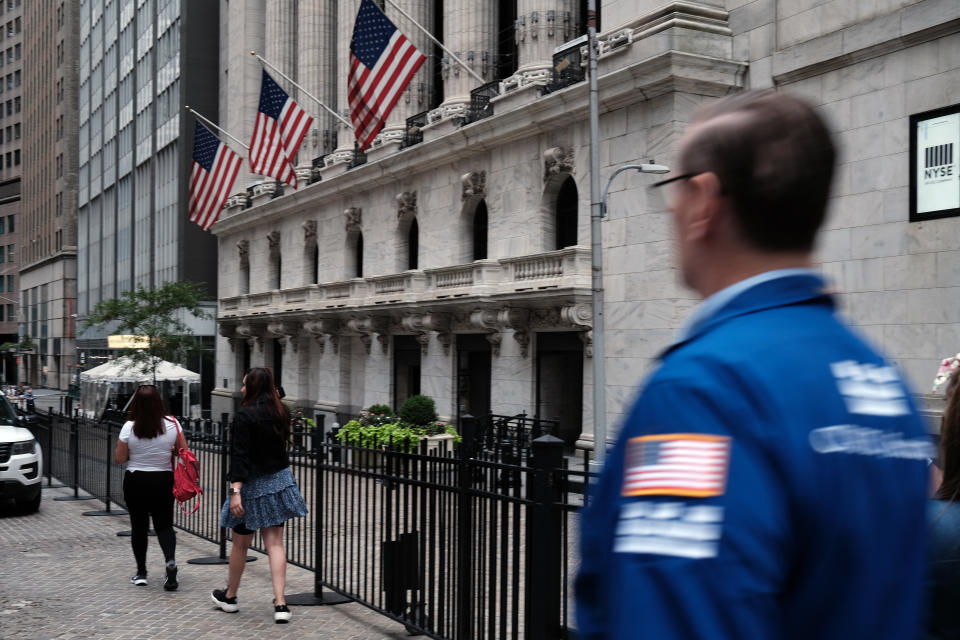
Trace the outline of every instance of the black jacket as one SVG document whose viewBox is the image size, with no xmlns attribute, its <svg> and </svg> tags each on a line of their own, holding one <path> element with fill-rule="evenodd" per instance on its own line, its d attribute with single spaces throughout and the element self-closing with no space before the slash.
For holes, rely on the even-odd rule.
<svg viewBox="0 0 960 640">
<path fill-rule="evenodd" d="M 258 475 L 276 472 L 289 467 L 289 458 L 287 452 L 287 445 L 282 436 L 276 432 L 274 420 L 262 402 L 239 408 L 233 428 L 233 434 L 231 446 L 231 462 L 229 480 L 243 482 L 252 475 Z"/>
</svg>

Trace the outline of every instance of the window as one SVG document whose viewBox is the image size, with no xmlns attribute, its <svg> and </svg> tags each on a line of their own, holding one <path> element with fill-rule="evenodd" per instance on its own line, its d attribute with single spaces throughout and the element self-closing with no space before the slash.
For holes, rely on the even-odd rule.
<svg viewBox="0 0 960 640">
<path fill-rule="evenodd" d="M 3 144 L 4 140 L 4 134 L 2 129 L 0 129 L 0 144 Z"/>
<path fill-rule="evenodd" d="M 21 57 L 21 50 L 22 52 L 21 44 L 16 44 L 14 48 L 15 52 L 15 59 L 20 61 Z"/>
<path fill-rule="evenodd" d="M 354 261 L 355 259 L 354 277 L 361 278 L 363 277 L 363 237 L 362 232 L 357 235 L 354 247 Z"/>
<path fill-rule="evenodd" d="M 0 263 L 1 263 L 5 262 L 4 253 L 4 248 L 1 244 L 0 247 Z"/>
<path fill-rule="evenodd" d="M 6 233 L 5 232 L 5 228 L 4 219 L 0 219 L 0 234 Z"/>
<path fill-rule="evenodd" d="M 17 319 L 15 318 L 14 305 L 12 304 L 8 304 L 6 305 L 7 309 L 7 316 L 9 320 L 7 321 L 14 321 Z"/>
<path fill-rule="evenodd" d="M 16 70 L 14 76 L 14 86 L 17 87 L 21 86 L 22 80 L 22 75 L 21 70 Z"/>
<path fill-rule="evenodd" d="M 21 163 L 21 153 L 20 149 L 16 149 L 14 152 L 14 165 L 18 167 Z"/>
<path fill-rule="evenodd" d="M 7 218 L 7 226 L 9 234 L 15 232 L 15 222 L 14 224 L 15 216 L 10 214 Z"/>
<path fill-rule="evenodd" d="M 16 114 L 21 112 L 21 99 L 19 96 L 14 99 L 15 110 Z"/>
<path fill-rule="evenodd" d="M 5 292 L 4 285 L 5 281 L 4 278 L 0 277 L 0 293 L 1 293 Z"/>
<path fill-rule="evenodd" d="M 578 195 L 575 181 L 569 175 L 564 181 L 558 193 L 556 204 L 556 249 L 560 249 L 577 244 L 578 204 Z"/>
<path fill-rule="evenodd" d="M 7 246 L 7 262 L 15 262 L 15 244 L 11 244 Z"/>
<path fill-rule="evenodd" d="M 15 291 L 15 275 L 7 275 L 6 278 L 7 292 L 11 292 Z"/>
<path fill-rule="evenodd" d="M 21 137 L 21 127 L 20 123 L 16 123 L 14 126 L 14 138 L 16 139 L 20 139 Z"/>
<path fill-rule="evenodd" d="M 418 244 L 419 238 L 418 224 L 415 217 L 411 222 L 408 232 L 408 269 L 412 270 L 418 268 L 418 258 L 419 248 Z"/>
<path fill-rule="evenodd" d="M 474 214 L 473 225 L 473 260 L 487 259 L 487 243 L 488 213 L 485 201 L 481 200 L 476 209 Z"/>
</svg>

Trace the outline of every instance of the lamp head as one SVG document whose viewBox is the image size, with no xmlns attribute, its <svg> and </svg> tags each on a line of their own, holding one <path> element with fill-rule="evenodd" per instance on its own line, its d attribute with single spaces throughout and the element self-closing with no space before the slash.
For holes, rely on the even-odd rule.
<svg viewBox="0 0 960 640">
<path fill-rule="evenodd" d="M 646 163 L 639 165 L 638 171 L 642 173 L 663 174 L 668 173 L 672 170 L 667 166 L 658 164 L 652 163 Z"/>
</svg>

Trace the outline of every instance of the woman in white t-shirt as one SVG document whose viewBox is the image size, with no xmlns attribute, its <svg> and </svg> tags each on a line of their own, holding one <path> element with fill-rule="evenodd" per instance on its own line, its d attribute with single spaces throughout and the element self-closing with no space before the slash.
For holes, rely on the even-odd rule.
<svg viewBox="0 0 960 640">
<path fill-rule="evenodd" d="M 175 555 L 176 540 L 173 525 L 173 476 L 171 454 L 175 447 L 187 447 L 174 419 L 165 416 L 162 398 L 158 390 L 153 385 L 143 385 L 137 391 L 130 406 L 129 419 L 123 426 L 119 434 L 115 456 L 116 463 L 126 463 L 123 485 L 124 496 L 131 521 L 131 543 L 138 569 L 130 581 L 135 585 L 147 585 L 146 556 L 150 517 L 166 561 L 166 580 L 163 587 L 169 591 L 176 590 L 178 585 Z"/>
</svg>

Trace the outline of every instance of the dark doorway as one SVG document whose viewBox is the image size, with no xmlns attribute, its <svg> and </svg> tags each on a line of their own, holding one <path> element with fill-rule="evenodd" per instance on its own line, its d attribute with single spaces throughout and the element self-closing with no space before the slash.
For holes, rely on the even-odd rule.
<svg viewBox="0 0 960 640">
<path fill-rule="evenodd" d="M 578 332 L 536 333 L 537 347 L 537 374 L 536 391 L 537 415 L 542 418 L 559 421 L 559 436 L 568 447 L 573 447 L 580 435 L 582 426 L 583 365 L 584 361 L 583 346 Z"/>
<path fill-rule="evenodd" d="M 575 182 L 569 175 L 562 184 L 557 197 L 556 206 L 556 249 L 560 249 L 577 244 L 578 206 L 578 194 Z"/>
<path fill-rule="evenodd" d="M 474 213 L 473 226 L 473 260 L 487 259 L 488 215 L 487 207 L 484 200 L 481 200 L 477 206 Z"/>
<path fill-rule="evenodd" d="M 282 367 L 283 355 L 283 349 L 282 344 L 279 340 L 275 339 L 272 342 L 272 365 L 275 383 L 278 387 L 282 386 L 282 377 L 283 371 Z"/>
<path fill-rule="evenodd" d="M 393 410 L 398 411 L 406 399 L 413 395 L 420 394 L 421 347 L 414 336 L 398 335 L 394 337 L 393 350 Z"/>
<path fill-rule="evenodd" d="M 415 217 L 411 222 L 408 231 L 408 269 L 413 270 L 418 268 L 419 238 L 419 231 L 417 221 Z"/>
<path fill-rule="evenodd" d="M 355 262 L 354 269 L 354 277 L 361 278 L 363 277 L 363 261 L 364 257 L 363 254 L 364 250 L 363 243 L 363 235 L 362 232 L 357 235 L 354 247 L 354 258 Z"/>
<path fill-rule="evenodd" d="M 476 417 L 491 414 L 491 345 L 482 334 L 463 334 L 457 336 L 457 361 L 458 417 L 468 413 Z"/>
</svg>

